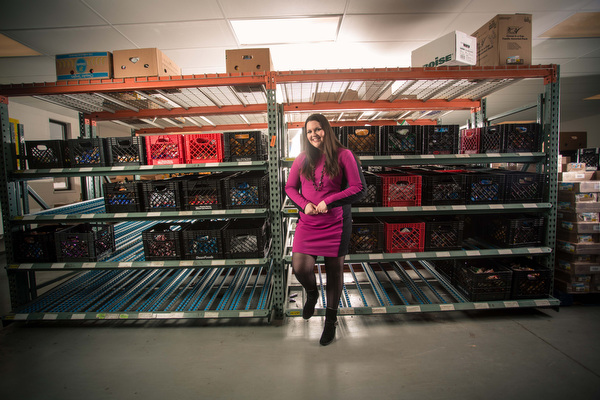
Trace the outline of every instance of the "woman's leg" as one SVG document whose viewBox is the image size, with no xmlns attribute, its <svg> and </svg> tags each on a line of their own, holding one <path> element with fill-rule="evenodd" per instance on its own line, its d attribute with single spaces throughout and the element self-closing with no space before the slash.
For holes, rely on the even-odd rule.
<svg viewBox="0 0 600 400">
<path fill-rule="evenodd" d="M 333 309 L 337 310 L 343 288 L 343 268 L 345 255 L 338 257 L 325 257 L 325 265 L 327 281 L 326 289 L 327 307 Z"/>
<path fill-rule="evenodd" d="M 314 310 L 318 299 L 319 292 L 316 283 L 316 279 L 314 271 L 316 257 L 309 255 L 294 252 L 292 255 L 292 268 L 297 279 L 305 289 L 307 294 L 307 298 L 303 308 L 303 319 L 309 319 L 314 314 Z"/>
</svg>

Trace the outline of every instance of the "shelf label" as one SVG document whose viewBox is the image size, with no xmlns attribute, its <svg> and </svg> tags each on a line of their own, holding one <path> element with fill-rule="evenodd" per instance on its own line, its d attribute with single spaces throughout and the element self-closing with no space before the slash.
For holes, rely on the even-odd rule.
<svg viewBox="0 0 600 400">
<path fill-rule="evenodd" d="M 194 212 L 195 211 L 179 211 L 179 215 L 182 216 L 193 216 Z"/>
<path fill-rule="evenodd" d="M 85 262 L 87 263 L 82 263 L 81 269 L 91 269 L 96 267 L 97 263 L 91 262 Z"/>
<path fill-rule="evenodd" d="M 117 266 L 119 268 L 131 268 L 133 264 L 131 263 L 133 262 L 119 262 Z"/>
<path fill-rule="evenodd" d="M 416 257 L 416 253 L 401 253 L 401 258 L 405 259 L 414 258 Z"/>
<path fill-rule="evenodd" d="M 106 315 L 105 313 L 104 319 L 108 320 L 112 320 L 119 319 L 119 314 L 113 313 L 107 313 Z"/>
<path fill-rule="evenodd" d="M 381 253 L 377 253 L 379 254 L 368 254 L 369 261 L 370 260 L 379 259 L 383 259 L 383 254 Z"/>
<path fill-rule="evenodd" d="M 125 166 L 115 166 L 110 168 L 111 171 L 121 171 L 125 169 Z"/>
<path fill-rule="evenodd" d="M 506 255 L 513 254 L 513 250 L 511 249 L 499 249 L 498 252 L 498 254 Z"/>
<path fill-rule="evenodd" d="M 254 214 L 258 212 L 254 209 L 242 209 L 241 212 L 241 214 Z"/>
<path fill-rule="evenodd" d="M 452 210 L 465 210 L 467 209 L 466 205 L 453 205 L 451 206 Z"/>
<path fill-rule="evenodd" d="M 61 215 L 54 215 L 53 218 L 55 220 L 59 220 L 66 219 L 70 216 L 68 215 L 65 214 Z"/>
<path fill-rule="evenodd" d="M 439 257 L 449 257 L 451 256 L 449 252 L 447 251 L 443 251 L 445 252 L 436 252 L 436 256 Z"/>
<path fill-rule="evenodd" d="M 150 267 L 164 267 L 164 261 L 151 261 L 153 262 L 149 262 L 148 265 Z"/>
<path fill-rule="evenodd" d="M 489 207 L 491 209 L 505 209 L 505 206 L 502 204 L 490 204 Z"/>
<path fill-rule="evenodd" d="M 538 208 L 538 205 L 535 203 L 527 203 L 522 205 L 524 206 L 522 207 L 527 208 Z"/>
<path fill-rule="evenodd" d="M 504 303 L 505 307 L 510 308 L 516 308 L 520 307 L 519 303 L 516 301 L 504 301 Z"/>
<path fill-rule="evenodd" d="M 27 320 L 29 315 L 28 313 L 24 313 L 22 314 L 15 314 L 14 316 L 14 320 Z"/>
<path fill-rule="evenodd" d="M 115 212 L 114 217 L 119 218 L 126 218 L 128 217 L 128 213 L 116 213 Z"/>
<path fill-rule="evenodd" d="M 354 315 L 355 313 L 354 309 L 350 308 L 341 308 L 340 311 L 340 315 Z"/>
<path fill-rule="evenodd" d="M 20 269 L 31 269 L 33 266 L 33 264 L 29 263 L 25 264 L 21 264 L 16 266 L 16 268 Z M 10 268 L 15 268 L 11 264 Z"/>
<path fill-rule="evenodd" d="M 402 207 L 392 207 L 392 210 L 395 212 L 404 212 L 408 211 L 408 207 L 404 206 Z"/>
<path fill-rule="evenodd" d="M 358 212 L 373 212 L 373 208 L 371 207 L 360 207 L 356 210 L 358 210 Z"/>
<path fill-rule="evenodd" d="M 194 264 L 194 260 L 182 260 L 179 262 L 180 266 L 185 267 L 192 267 Z"/>
<path fill-rule="evenodd" d="M 72 314 L 71 317 L 72 320 L 81 320 L 85 319 L 86 315 L 87 314 L 81 313 L 75 313 L 77 314 Z"/>
<path fill-rule="evenodd" d="M 441 304 L 440 306 L 440 310 L 443 311 L 454 311 L 455 309 L 454 305 L 452 304 Z"/>
<path fill-rule="evenodd" d="M 66 263 L 52 263 L 51 265 L 51 269 L 61 269 L 65 268 Z"/>
<path fill-rule="evenodd" d="M 422 206 L 422 210 L 425 211 L 437 211 L 437 206 Z"/>
<path fill-rule="evenodd" d="M 148 212 L 147 215 L 149 217 L 160 217 L 161 215 L 161 213 L 159 212 Z"/>
<path fill-rule="evenodd" d="M 372 309 L 372 313 L 375 314 L 379 314 L 386 313 L 387 311 L 385 307 L 373 307 Z"/>
<path fill-rule="evenodd" d="M 87 218 L 92 219 L 95 217 L 95 214 L 81 214 L 81 217 L 79 217 L 83 219 Z"/>
<path fill-rule="evenodd" d="M 58 315 L 56 314 L 45 314 L 43 317 L 44 320 L 56 320 L 58 317 Z"/>
<path fill-rule="evenodd" d="M 549 300 L 536 300 L 533 302 L 537 305 L 536 306 L 542 307 L 545 306 L 550 306 L 550 304 Z"/>
<path fill-rule="evenodd" d="M 212 210 L 211 214 L 213 215 L 217 215 L 224 214 L 228 211 L 226 210 Z"/>
<path fill-rule="evenodd" d="M 475 303 L 474 305 L 475 309 L 489 309 L 490 307 L 488 303 Z"/>
<path fill-rule="evenodd" d="M 544 251 L 540 248 L 532 248 L 528 249 L 528 251 L 531 255 L 532 254 L 542 253 Z"/>
<path fill-rule="evenodd" d="M 152 319 L 156 316 L 152 313 L 138 313 L 138 318 L 141 319 Z"/>
<path fill-rule="evenodd" d="M 289 314 L 291 316 L 299 316 L 301 315 L 301 311 L 297 310 L 293 310 L 295 311 L 290 311 Z"/>
<path fill-rule="evenodd" d="M 254 317 L 254 311 L 245 311 L 243 312 L 239 312 L 239 317 Z"/>
<path fill-rule="evenodd" d="M 467 256 L 480 256 L 481 254 L 482 253 L 478 250 L 468 250 L 465 252 Z"/>
<path fill-rule="evenodd" d="M 219 312 L 205 312 L 204 315 L 205 318 L 218 318 L 219 316 Z"/>
<path fill-rule="evenodd" d="M 421 307 L 417 305 L 418 306 L 407 306 L 406 308 L 406 312 L 410 313 L 415 312 L 421 312 Z"/>
<path fill-rule="evenodd" d="M 210 265 L 215 266 L 219 266 L 224 265 L 226 264 L 226 260 L 222 259 L 218 259 L 220 260 L 211 260 Z"/>
</svg>

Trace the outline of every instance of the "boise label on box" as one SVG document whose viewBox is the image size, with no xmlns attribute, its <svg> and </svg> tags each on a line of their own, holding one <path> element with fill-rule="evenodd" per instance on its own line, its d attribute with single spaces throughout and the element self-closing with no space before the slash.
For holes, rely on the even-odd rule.
<svg viewBox="0 0 600 400">
<path fill-rule="evenodd" d="M 180 68 L 160 50 L 156 48 L 145 48 L 139 49 L 117 50 L 113 51 L 114 59 L 114 78 L 140 77 L 181 75 Z"/>
<path fill-rule="evenodd" d="M 482 66 L 527 65 L 531 65 L 532 53 L 532 18 L 531 14 L 498 14 L 472 34 L 477 40 L 477 65 Z"/>
<path fill-rule="evenodd" d="M 461 66 L 459 65 L 476 65 L 477 55 L 477 42 L 475 38 L 459 31 L 454 31 L 435 40 L 413 51 L 411 55 L 411 67 Z"/>
<path fill-rule="evenodd" d="M 112 54 L 109 52 L 88 52 L 86 53 L 80 53 L 56 55 L 55 59 L 56 67 L 57 80 L 72 80 L 85 79 L 112 78 L 113 67 L 112 66 Z"/>
</svg>

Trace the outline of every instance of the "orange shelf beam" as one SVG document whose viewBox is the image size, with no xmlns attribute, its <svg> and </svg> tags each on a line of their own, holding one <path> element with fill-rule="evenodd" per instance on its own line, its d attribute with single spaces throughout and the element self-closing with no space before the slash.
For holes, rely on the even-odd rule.
<svg viewBox="0 0 600 400">
<path fill-rule="evenodd" d="M 262 123 L 260 124 L 241 124 L 221 125 L 213 126 L 209 125 L 201 127 L 193 126 L 187 126 L 179 128 L 178 127 L 154 128 L 140 129 L 134 131 L 138 135 L 153 134 L 184 133 L 207 132 L 237 131 L 243 131 L 267 129 L 269 124 L 265 123 Z"/>
<path fill-rule="evenodd" d="M 339 103 L 335 102 L 307 103 L 296 103 L 284 104 L 284 112 L 302 112 L 320 110 L 321 112 L 334 111 L 351 111 L 366 110 L 370 111 L 403 110 L 469 110 L 480 106 L 480 102 L 467 99 L 444 100 L 434 99 L 426 101 L 418 100 L 401 100 L 390 101 L 351 101 Z"/>
<path fill-rule="evenodd" d="M 267 104 L 257 104 L 255 105 L 235 105 L 218 107 L 214 106 L 198 107 L 192 107 L 187 109 L 179 108 L 174 108 L 170 110 L 166 109 L 144 109 L 137 112 L 130 110 L 120 110 L 113 113 L 107 112 L 102 112 L 86 114 L 86 118 L 91 118 L 99 121 L 112 120 L 120 120 L 146 118 L 155 118 L 184 117 L 199 116 L 241 114 L 246 114 L 267 113 Z"/>
<path fill-rule="evenodd" d="M 358 120 L 360 121 L 336 122 L 331 122 L 331 125 L 336 127 L 347 126 L 364 126 L 362 125 L 376 126 L 397 125 L 398 120 L 376 120 L 370 121 Z M 410 125 L 437 125 L 437 121 L 424 119 L 414 120 L 402 119 L 402 121 L 406 121 Z M 304 128 L 304 122 L 293 122 L 287 124 L 288 129 L 293 129 Z"/>
</svg>

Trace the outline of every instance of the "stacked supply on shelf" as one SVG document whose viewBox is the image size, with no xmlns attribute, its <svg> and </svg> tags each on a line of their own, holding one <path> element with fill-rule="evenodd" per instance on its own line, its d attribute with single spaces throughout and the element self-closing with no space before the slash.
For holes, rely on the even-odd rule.
<svg viewBox="0 0 600 400">
<path fill-rule="evenodd" d="M 568 163 L 566 172 L 561 173 L 561 179 L 558 184 L 557 243 L 557 251 L 555 276 L 557 289 L 565 293 L 600 293 L 600 268 L 598 256 L 600 252 L 600 181 L 597 176 L 598 172 L 591 170 L 583 163 Z"/>
</svg>

